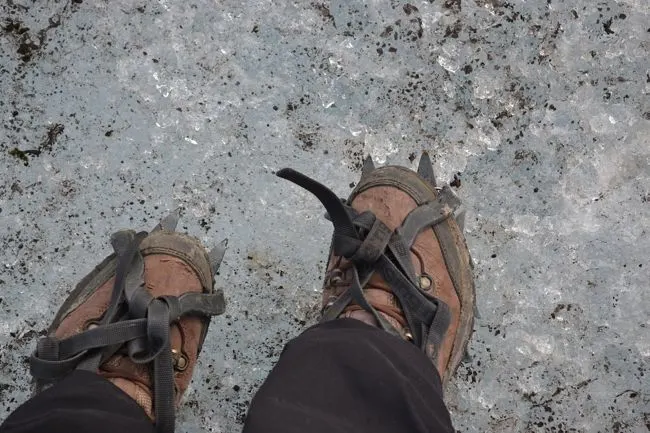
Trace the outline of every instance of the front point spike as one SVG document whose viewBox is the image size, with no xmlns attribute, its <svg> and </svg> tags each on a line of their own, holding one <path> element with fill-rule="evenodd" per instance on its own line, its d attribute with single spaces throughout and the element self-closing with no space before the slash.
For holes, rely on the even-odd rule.
<svg viewBox="0 0 650 433">
<path fill-rule="evenodd" d="M 164 217 L 160 222 L 153 230 L 154 231 L 164 230 L 169 231 L 175 231 L 177 225 L 180 218 L 181 207 L 174 210 Z"/>
<path fill-rule="evenodd" d="M 455 217 L 455 219 L 462 233 L 463 231 L 464 233 L 465 221 L 466 212 L 465 210 L 461 210 Z"/>
<path fill-rule="evenodd" d="M 472 356 L 469 353 L 468 349 L 466 348 L 464 351 L 462 362 L 466 364 L 471 364 L 472 360 Z"/>
<path fill-rule="evenodd" d="M 435 175 L 430 157 L 427 151 L 423 151 L 419 163 L 417 171 L 418 175 L 425 179 L 432 187 L 436 188 L 436 180 Z"/>
<path fill-rule="evenodd" d="M 213 274 L 216 274 L 219 268 L 225 254 L 227 248 L 228 242 L 227 238 L 223 240 L 208 253 L 209 262 L 212 269 Z"/>
<path fill-rule="evenodd" d="M 374 160 L 373 162 L 372 156 L 368 155 L 366 159 L 364 161 L 362 168 L 362 173 L 361 177 L 363 178 L 373 171 L 375 170 Z"/>
</svg>

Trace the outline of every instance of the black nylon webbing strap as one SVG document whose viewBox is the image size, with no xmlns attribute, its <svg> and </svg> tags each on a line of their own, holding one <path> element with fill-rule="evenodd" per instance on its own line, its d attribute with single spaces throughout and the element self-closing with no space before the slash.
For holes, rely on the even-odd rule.
<svg viewBox="0 0 650 433">
<path fill-rule="evenodd" d="M 88 352 L 82 352 L 70 358 L 63 360 L 50 360 L 41 356 L 38 347 L 35 352 L 30 357 L 30 373 L 35 379 L 49 380 L 63 376 L 69 373 L 76 368 L 76 367 L 87 353 Z"/>
<path fill-rule="evenodd" d="M 356 263 L 362 263 L 368 265 L 374 264 L 380 257 L 391 239 L 392 231 L 382 222 L 376 218 L 370 230 L 355 252 L 349 259 Z"/>
<path fill-rule="evenodd" d="M 122 347 L 126 346 L 129 357 L 134 363 L 153 364 L 153 406 L 157 433 L 172 433 L 174 429 L 174 378 L 170 344 L 170 324 L 185 316 L 209 316 L 224 313 L 225 303 L 222 290 L 215 293 L 188 293 L 179 297 L 165 296 L 154 298 L 144 286 L 144 260 L 140 252 L 139 246 L 146 233 L 136 233 L 132 231 L 121 231 L 114 234 L 111 239 L 116 255 L 117 263 L 113 290 L 108 307 L 97 326 L 65 339 L 60 340 L 52 336 L 45 337 L 39 341 L 37 349 L 30 359 L 30 368 L 33 376 L 38 379 L 51 380 L 60 378 L 75 369 L 81 368 L 96 371 L 101 363 L 117 352 Z"/>
<path fill-rule="evenodd" d="M 190 292 L 182 295 L 178 298 L 178 300 L 180 307 L 180 316 L 193 315 L 197 315 L 203 313 L 216 316 L 225 313 L 226 305 L 223 291 L 218 290 L 214 293 L 210 294 L 202 294 Z"/>
<path fill-rule="evenodd" d="M 174 385 L 170 343 L 169 339 L 170 319 L 167 304 L 159 299 L 150 304 L 148 315 L 148 340 L 152 353 L 150 358 L 147 362 L 154 361 L 154 405 L 156 420 L 156 431 L 161 432 L 169 432 L 174 430 Z"/>
<path fill-rule="evenodd" d="M 350 295 L 356 304 L 360 306 L 365 310 L 372 314 L 375 319 L 380 325 L 383 330 L 394 330 L 393 326 L 381 315 L 377 311 L 366 299 L 363 293 L 362 288 L 367 282 L 371 274 L 370 271 L 365 279 L 363 286 L 360 281 L 357 267 L 355 266 L 352 270 L 353 277 L 352 284 L 349 290 Z"/>
<path fill-rule="evenodd" d="M 136 319 L 127 321 L 113 323 L 100 327 L 94 328 L 60 341 L 60 350 L 59 357 L 65 359 L 84 350 L 94 349 L 123 343 L 132 339 L 142 337 L 146 335 L 146 319 Z"/>
<path fill-rule="evenodd" d="M 342 314 L 344 310 L 352 301 L 352 297 L 348 290 L 336 299 L 332 304 L 325 306 L 320 321 L 324 322 L 336 319 Z"/>
<path fill-rule="evenodd" d="M 393 256 L 394 259 L 405 276 L 410 280 L 413 285 L 415 284 L 415 272 L 413 266 L 410 249 L 411 248 L 406 246 L 401 236 L 396 232 L 389 243 L 388 247 Z"/>
<path fill-rule="evenodd" d="M 138 249 L 141 238 L 137 237 L 135 232 L 131 230 L 123 230 L 117 232 L 111 236 L 111 243 L 115 251 L 117 258 L 117 263 L 114 287 L 108 308 L 100 322 L 102 324 L 110 323 L 115 317 L 119 306 L 124 295 L 124 291 L 126 284 L 126 278 L 134 257 Z"/>
<path fill-rule="evenodd" d="M 437 307 L 437 311 L 429 328 L 428 333 L 424 339 L 426 345 L 424 349 L 432 358 L 437 359 L 438 353 L 442 343 L 443 338 L 449 326 L 451 319 L 451 314 L 448 306 L 446 303 L 439 301 Z"/>
<path fill-rule="evenodd" d="M 411 211 L 407 216 L 398 231 L 404 239 L 404 243 L 410 248 L 418 234 L 424 229 L 438 224 L 449 218 L 458 209 L 461 204 L 460 200 L 449 186 L 444 186 L 434 201 L 419 206 Z"/>
</svg>

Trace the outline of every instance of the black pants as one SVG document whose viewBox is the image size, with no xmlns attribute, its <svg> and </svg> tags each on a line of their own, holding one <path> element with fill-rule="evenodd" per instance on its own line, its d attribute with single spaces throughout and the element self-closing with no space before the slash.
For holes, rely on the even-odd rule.
<svg viewBox="0 0 650 433">
<path fill-rule="evenodd" d="M 252 401 L 243 433 L 270 433 L 395 432 L 424 433 L 453 432 L 448 412 L 443 403 L 440 379 L 433 365 L 416 347 L 385 332 L 352 319 L 340 319 L 315 326 L 287 344 L 277 364 Z M 0 427 L 0 433 L 67 433 L 71 432 L 114 433 L 138 433 L 153 432 L 153 425 L 139 406 L 113 384 L 93 373 L 78 371 L 19 407 Z"/>
</svg>

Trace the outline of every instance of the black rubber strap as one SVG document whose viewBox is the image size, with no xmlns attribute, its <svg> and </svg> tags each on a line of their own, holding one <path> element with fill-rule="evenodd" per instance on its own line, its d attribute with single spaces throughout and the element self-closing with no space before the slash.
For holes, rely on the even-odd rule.
<svg viewBox="0 0 650 433">
<path fill-rule="evenodd" d="M 420 232 L 426 228 L 436 225 L 444 221 L 451 216 L 461 204 L 460 200 L 448 185 L 442 188 L 435 200 L 419 206 L 412 210 L 407 216 L 398 230 L 403 239 L 406 246 L 411 247 L 415 239 Z"/>
<path fill-rule="evenodd" d="M 354 239 L 358 239 L 358 235 L 350 217 L 341 201 L 333 192 L 323 185 L 316 181 L 292 169 L 286 168 L 277 172 L 277 176 L 286 179 L 307 190 L 316 196 L 326 209 L 334 225 L 335 250 L 335 254 L 344 256 L 352 254 L 354 252 L 341 248 L 351 245 L 345 242 L 346 238 Z M 336 248 L 337 244 L 340 248 L 337 252 Z"/>
<path fill-rule="evenodd" d="M 224 313 L 226 309 L 226 304 L 223 291 L 218 289 L 215 293 L 209 294 L 195 293 L 191 292 L 181 295 L 178 299 L 181 316 L 216 316 Z"/>
</svg>

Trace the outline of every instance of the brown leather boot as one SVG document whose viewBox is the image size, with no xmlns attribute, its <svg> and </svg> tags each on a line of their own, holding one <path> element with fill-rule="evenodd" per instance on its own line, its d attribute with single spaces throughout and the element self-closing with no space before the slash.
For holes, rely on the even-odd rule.
<svg viewBox="0 0 650 433">
<path fill-rule="evenodd" d="M 158 432 L 174 432 L 174 411 L 190 382 L 194 366 L 207 332 L 210 316 L 222 314 L 226 308 L 222 290 L 215 291 L 213 277 L 223 257 L 226 240 L 208 254 L 197 239 L 174 231 L 178 218 L 177 212 L 164 219 L 152 232 L 119 231 L 110 237 L 115 253 L 108 257 L 78 284 L 59 310 L 46 337 L 42 338 L 30 360 L 31 370 L 39 389 L 76 369 L 90 370 L 107 378 L 135 400 L 155 422 Z"/>
<path fill-rule="evenodd" d="M 334 193 L 322 185 L 290 169 L 282 170 L 277 174 L 313 192 L 326 208 L 335 229 L 323 293 L 323 321 L 351 317 L 385 329 L 419 346 L 436 366 L 446 387 L 463 357 L 473 329 L 475 298 L 472 261 L 462 232 L 462 219 L 464 215 L 460 210 L 460 201 L 449 186 L 437 187 L 428 153 L 423 153 L 417 173 L 403 167 L 387 166 L 375 169 L 370 157 L 366 161 L 360 182 L 347 200 L 338 199 Z"/>
</svg>

